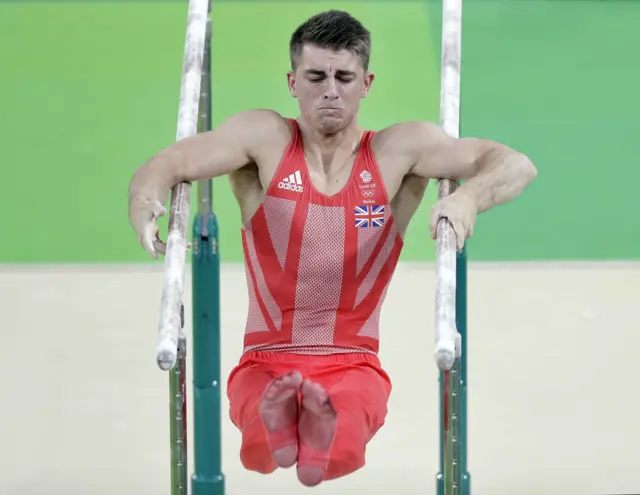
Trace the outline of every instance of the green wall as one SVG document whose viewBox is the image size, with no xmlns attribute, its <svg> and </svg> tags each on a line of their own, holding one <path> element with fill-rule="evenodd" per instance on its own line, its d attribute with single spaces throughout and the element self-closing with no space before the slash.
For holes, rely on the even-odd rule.
<svg viewBox="0 0 640 495">
<path fill-rule="evenodd" d="M 0 262 L 123 262 L 147 260 L 127 222 L 127 185 L 133 171 L 146 158 L 175 139 L 187 2 L 0 2 L 0 62 L 9 69 L 0 80 L 0 134 L 4 139 L 2 207 L 5 239 L 0 245 Z M 469 250 L 472 260 L 595 259 L 639 259 L 640 208 L 635 193 L 640 187 L 640 172 L 632 159 L 638 156 L 640 99 L 633 97 L 640 84 L 640 72 L 631 47 L 640 45 L 640 3 L 623 1 L 474 1 L 464 4 L 462 134 L 498 139 L 529 154 L 538 165 L 541 175 L 526 195 L 509 205 L 481 216 Z M 297 107 L 286 91 L 287 41 L 292 29 L 309 15 L 328 8 L 343 8 L 361 19 L 373 32 L 372 68 L 378 75 L 371 95 L 363 104 L 361 123 L 374 130 L 400 120 L 420 119 L 438 121 L 440 2 L 395 1 L 341 2 L 299 1 L 214 2 L 212 63 L 214 124 L 243 108 L 270 107 L 294 117 Z M 239 213 L 225 179 L 215 179 L 215 206 L 220 215 L 222 252 L 224 261 L 241 261 Z M 433 259 L 434 247 L 426 228 L 428 209 L 435 196 L 433 189 L 412 225 L 404 254 L 404 260 Z"/>
</svg>

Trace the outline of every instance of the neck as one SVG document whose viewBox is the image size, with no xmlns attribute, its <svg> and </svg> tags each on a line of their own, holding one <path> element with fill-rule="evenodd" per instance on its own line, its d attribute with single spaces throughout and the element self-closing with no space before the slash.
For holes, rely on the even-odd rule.
<svg viewBox="0 0 640 495">
<path fill-rule="evenodd" d="M 315 129 L 306 122 L 302 115 L 298 120 L 303 139 L 303 144 L 306 155 L 312 159 L 308 165 L 314 167 L 322 167 L 323 170 L 328 171 L 340 168 L 348 162 L 350 157 L 356 153 L 363 134 L 363 129 L 360 127 L 355 119 L 346 127 L 335 133 L 324 133 Z"/>
</svg>

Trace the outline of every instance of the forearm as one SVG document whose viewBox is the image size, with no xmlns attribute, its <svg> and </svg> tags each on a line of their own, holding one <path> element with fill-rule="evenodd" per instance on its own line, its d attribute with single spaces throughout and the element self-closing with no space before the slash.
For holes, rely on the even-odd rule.
<svg viewBox="0 0 640 495">
<path fill-rule="evenodd" d="M 153 201 L 156 200 L 162 204 L 164 204 L 172 187 L 181 181 L 179 170 L 183 168 L 182 164 L 183 158 L 179 153 L 172 150 L 164 150 L 150 159 L 136 171 L 130 183 L 129 194 L 130 201 L 138 197 Z"/>
<path fill-rule="evenodd" d="M 480 214 L 494 207 L 508 202 L 520 195 L 535 178 L 537 174 L 536 168 L 527 156 L 509 149 L 493 149 L 480 158 L 477 169 L 477 173 L 461 185 L 455 193 L 464 194 L 473 198 Z"/>
</svg>

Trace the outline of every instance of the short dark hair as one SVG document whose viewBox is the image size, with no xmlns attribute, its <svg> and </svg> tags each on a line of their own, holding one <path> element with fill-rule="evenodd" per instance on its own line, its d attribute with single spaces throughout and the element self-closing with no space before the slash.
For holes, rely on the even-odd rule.
<svg viewBox="0 0 640 495">
<path fill-rule="evenodd" d="M 356 19 L 346 12 L 337 10 L 331 10 L 314 15 L 308 19 L 295 30 L 290 40 L 290 53 L 292 70 L 296 70 L 297 60 L 301 54 L 305 44 L 310 44 L 322 48 L 336 51 L 346 49 L 359 56 L 366 72 L 369 65 L 371 46 L 370 32 Z"/>
</svg>

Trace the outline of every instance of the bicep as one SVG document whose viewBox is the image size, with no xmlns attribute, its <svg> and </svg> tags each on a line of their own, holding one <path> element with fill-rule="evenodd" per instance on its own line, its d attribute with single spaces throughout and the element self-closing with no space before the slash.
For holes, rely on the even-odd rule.
<svg viewBox="0 0 640 495">
<path fill-rule="evenodd" d="M 492 141 L 475 138 L 453 138 L 440 128 L 436 126 L 431 126 L 424 129 L 419 137 L 415 142 L 418 149 L 416 160 L 411 172 L 421 177 L 438 179 L 443 178 L 462 180 L 472 177 L 478 172 L 481 160 L 488 153 L 504 147 L 498 143 Z"/>
<path fill-rule="evenodd" d="M 274 126 L 274 120 L 278 115 L 268 111 L 257 110 L 240 113 L 232 116 L 223 122 L 214 130 L 194 135 L 179 141 L 164 152 L 175 154 L 180 164 L 178 168 L 179 180 L 193 182 L 223 175 L 239 170 L 253 161 L 254 150 L 260 147 L 260 143 L 267 139 Z"/>
</svg>

